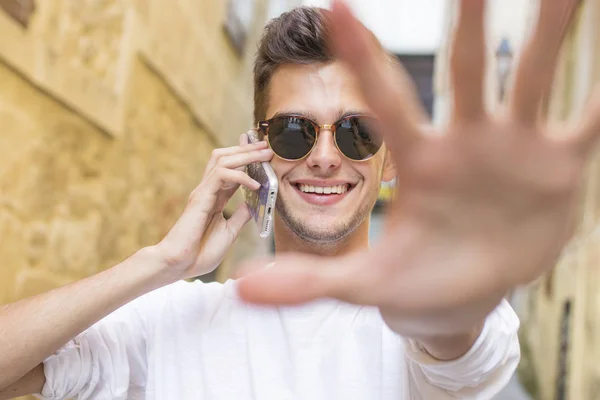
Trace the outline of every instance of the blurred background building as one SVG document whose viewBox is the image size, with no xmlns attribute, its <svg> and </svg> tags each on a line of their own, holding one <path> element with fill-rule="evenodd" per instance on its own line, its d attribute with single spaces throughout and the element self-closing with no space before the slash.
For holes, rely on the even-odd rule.
<svg viewBox="0 0 600 400">
<path fill-rule="evenodd" d="M 252 123 L 252 62 L 257 40 L 266 21 L 297 5 L 329 6 L 330 0 L 0 0 L 0 259 L 0 304 L 14 301 L 90 275 L 121 261 L 139 248 L 159 241 L 181 213 L 190 192 L 199 182 L 212 149 L 232 145 Z M 578 233 L 553 272 L 531 286 L 515 292 L 511 299 L 523 322 L 521 332 L 523 359 L 519 375 L 534 399 L 600 400 L 600 296 L 598 292 L 600 253 L 600 175 L 600 161 L 596 160 L 591 168 Z M 359 18 L 379 37 L 385 47 L 401 59 L 414 80 L 434 124 L 446 122 L 451 108 L 451 90 L 448 79 L 448 46 L 455 14 L 455 3 L 447 0 L 348 0 Z M 546 113 L 551 120 L 567 121 L 580 114 L 593 86 L 600 82 L 599 5 L 596 0 L 582 0 L 576 24 L 569 32 L 553 92 L 548 97 Z M 488 40 L 489 46 L 488 107 L 497 108 L 537 11 L 537 0 L 490 1 Z M 216 273 L 202 280 L 223 280 L 230 276 L 231 268 L 241 259 L 269 249 L 249 225 Z M 380 201 L 372 216 L 372 240 L 381 234 L 384 218 L 383 209 L 393 192 L 390 185 L 383 185 Z M 498 399 L 527 399 L 516 383 Z M 238 195 L 226 210 L 229 214 L 241 200 Z"/>
<path fill-rule="evenodd" d="M 519 368 L 519 376 L 532 398 L 545 400 L 580 399 L 589 400 L 600 399 L 600 369 L 597 362 L 600 357 L 600 298 L 598 293 L 600 250 L 599 204 L 600 200 L 599 183 L 600 165 L 597 156 L 590 168 L 585 185 L 585 196 L 580 209 L 580 221 L 575 237 L 565 250 L 560 261 L 553 271 L 533 284 L 512 293 L 511 300 L 522 321 L 521 338 L 523 359 Z M 600 49 L 598 25 L 600 21 L 600 6 L 597 1 L 572 0 L 573 4 L 579 4 L 574 25 L 568 32 L 553 90 L 547 97 L 545 113 L 551 124 L 570 124 L 580 116 L 593 89 L 600 81 Z M 488 41 L 489 63 L 487 103 L 490 110 L 498 107 L 508 86 L 526 37 L 530 32 L 539 7 L 539 1 L 512 0 L 500 2 L 490 2 Z M 434 119 L 437 123 L 446 121 L 451 105 L 451 93 L 447 73 L 448 41 L 439 48 L 439 61 L 436 79 L 436 106 Z M 451 20 L 454 14 L 451 10 L 446 17 Z"/>
<path fill-rule="evenodd" d="M 0 303 L 11 302 L 84 277 L 120 262 L 139 248 L 159 241 L 178 217 L 201 175 L 213 148 L 233 145 L 252 124 L 252 53 L 269 11 L 267 0 L 229 5 L 226 1 L 108 0 L 0 0 L 0 234 L 1 239 Z M 252 253 L 257 243 L 252 232 L 246 231 L 218 272 L 226 276 L 227 268 L 243 255 Z M 237 196 L 227 210 L 233 210 L 241 199 Z"/>
<path fill-rule="evenodd" d="M 527 305 L 524 315 L 523 335 L 527 340 L 531 357 L 531 365 L 537 385 L 537 396 L 541 399 L 600 399 L 600 370 L 598 363 L 600 356 L 600 274 L 600 191 L 600 159 L 596 157 L 590 168 L 586 185 L 586 195 L 580 209 L 580 222 L 575 237 L 565 250 L 562 258 L 553 272 L 542 279 L 527 292 Z M 550 120 L 568 123 L 580 115 L 591 92 L 600 82 L 600 46 L 599 39 L 600 5 L 597 1 L 583 0 L 581 4 L 574 27 L 569 32 L 555 86 L 549 98 L 547 112 Z"/>
</svg>

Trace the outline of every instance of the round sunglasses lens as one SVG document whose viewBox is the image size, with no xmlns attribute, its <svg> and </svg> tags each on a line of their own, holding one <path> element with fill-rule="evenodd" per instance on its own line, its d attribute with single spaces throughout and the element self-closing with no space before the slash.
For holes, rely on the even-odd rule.
<svg viewBox="0 0 600 400">
<path fill-rule="evenodd" d="M 383 142 L 383 138 L 373 132 L 373 121 L 369 121 L 369 119 L 364 117 L 351 117 L 341 122 L 336 129 L 336 135 L 335 140 L 341 152 L 349 158 L 353 160 L 365 160 L 376 154 L 381 147 Z"/>
<path fill-rule="evenodd" d="M 272 149 L 279 157 L 290 160 L 297 160 L 306 156 L 312 148 L 316 139 L 316 134 L 314 126 L 308 121 L 302 118 L 294 117 L 283 117 L 274 119 L 269 125 L 268 136 L 270 145 Z"/>
</svg>

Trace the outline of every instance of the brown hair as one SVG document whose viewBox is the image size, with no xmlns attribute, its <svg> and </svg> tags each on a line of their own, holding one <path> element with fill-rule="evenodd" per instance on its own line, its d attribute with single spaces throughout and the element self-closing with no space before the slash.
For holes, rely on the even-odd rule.
<svg viewBox="0 0 600 400">
<path fill-rule="evenodd" d="M 267 25 L 260 41 L 254 67 L 254 120 L 255 124 L 266 117 L 269 101 L 269 85 L 272 77 L 279 65 L 295 64 L 330 63 L 336 59 L 330 50 L 328 42 L 327 21 L 331 12 L 325 8 L 303 6 L 293 9 L 270 21 Z M 413 92 L 416 93 L 413 83 L 406 74 L 400 62 L 395 55 L 386 51 L 372 31 L 368 30 L 370 37 L 377 45 L 385 58 L 400 74 L 400 78 L 406 80 L 405 85 L 413 85 Z"/>
<path fill-rule="evenodd" d="M 278 66 L 286 64 L 297 64 L 328 63 L 334 60 L 327 43 L 326 21 L 329 11 L 323 8 L 311 7 L 298 7 L 270 21 L 267 25 L 259 45 L 254 67 L 254 117 L 255 123 L 265 118 L 269 99 L 268 92 L 271 79 Z"/>
</svg>

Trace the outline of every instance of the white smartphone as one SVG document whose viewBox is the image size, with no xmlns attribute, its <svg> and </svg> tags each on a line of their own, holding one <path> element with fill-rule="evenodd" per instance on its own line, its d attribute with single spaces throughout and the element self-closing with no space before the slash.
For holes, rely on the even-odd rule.
<svg viewBox="0 0 600 400">
<path fill-rule="evenodd" d="M 244 196 L 250 212 L 258 227 L 260 237 L 265 238 L 269 237 L 272 231 L 274 213 L 278 190 L 278 181 L 274 171 L 269 162 L 259 162 L 250 164 L 246 168 L 246 173 L 253 179 L 260 183 L 261 187 L 256 192 L 243 187 Z M 256 131 L 252 130 L 247 133 L 249 143 L 255 143 L 259 141 Z"/>
</svg>

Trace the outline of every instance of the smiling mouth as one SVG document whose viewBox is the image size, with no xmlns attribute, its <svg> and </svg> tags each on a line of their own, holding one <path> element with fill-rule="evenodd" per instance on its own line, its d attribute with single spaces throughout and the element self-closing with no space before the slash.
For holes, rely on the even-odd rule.
<svg viewBox="0 0 600 400">
<path fill-rule="evenodd" d="M 298 190 L 303 193 L 309 194 L 326 195 L 341 195 L 347 193 L 353 189 L 354 185 L 349 184 L 345 184 L 329 186 L 316 186 L 300 183 L 294 183 L 293 186 Z"/>
</svg>

